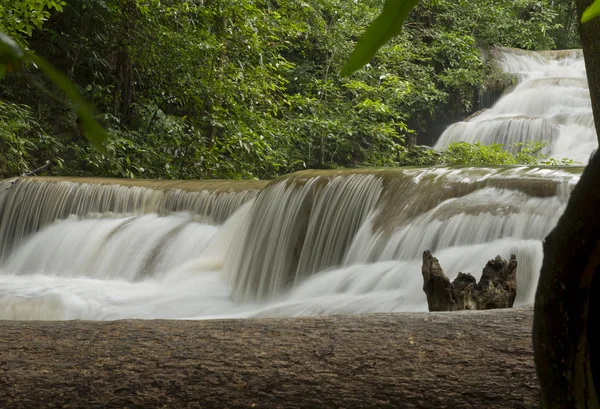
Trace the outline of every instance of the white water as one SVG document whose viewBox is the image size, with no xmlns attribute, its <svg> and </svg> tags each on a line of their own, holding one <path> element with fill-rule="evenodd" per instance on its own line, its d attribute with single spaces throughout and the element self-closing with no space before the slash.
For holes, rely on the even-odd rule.
<svg viewBox="0 0 600 409">
<path fill-rule="evenodd" d="M 451 279 L 460 272 L 470 272 L 478 279 L 486 262 L 498 254 L 507 259 L 515 253 L 518 263 L 517 306 L 532 302 L 542 259 L 541 241 L 557 222 L 582 168 L 446 168 L 298 173 L 273 182 L 258 193 L 258 187 L 189 190 L 41 180 L 0 181 L 0 319 L 40 319 L 45 320 L 147 318 L 195 318 L 310 315 L 427 310 L 421 275 L 422 251 L 431 250 Z M 517 74 L 521 83 L 490 110 L 447 129 L 437 146 L 459 140 L 505 143 L 545 140 L 552 142 L 549 154 L 557 158 L 567 157 L 585 164 L 596 144 L 583 62 L 579 53 L 532 53 L 504 51 L 502 63 L 505 70 Z"/>
<path fill-rule="evenodd" d="M 560 170 L 519 168 L 501 169 L 455 169 L 433 168 L 375 172 L 361 175 L 326 173 L 322 176 L 300 175 L 273 184 L 252 201 L 242 206 L 222 225 L 207 224 L 205 220 L 186 213 L 140 214 L 91 213 L 56 220 L 21 241 L 0 264 L 0 319 L 58 319 L 195 318 L 309 315 L 396 311 L 423 311 L 427 309 L 420 270 L 422 250 L 431 249 L 451 278 L 461 271 L 470 272 L 478 278 L 485 262 L 499 254 L 505 258 L 516 253 L 519 264 L 518 304 L 531 302 L 541 262 L 541 240 L 556 222 L 579 175 Z M 524 180 L 549 187 L 551 194 L 541 196 L 510 184 Z"/>
<path fill-rule="evenodd" d="M 486 144 L 499 143 L 508 148 L 515 143 L 545 141 L 550 142 L 550 149 L 546 152 L 549 156 L 558 160 L 568 158 L 585 165 L 594 149 L 598 146 L 593 120 L 589 93 L 583 56 L 580 51 L 564 52 L 527 52 L 516 50 L 503 50 L 499 61 L 505 71 L 517 75 L 519 82 L 514 90 L 501 98 L 493 107 L 466 121 L 454 124 L 445 131 L 436 144 L 435 148 L 443 148 L 456 141 L 479 142 Z"/>
<path fill-rule="evenodd" d="M 203 219 L 208 223 L 219 224 L 225 221 L 237 208 L 257 194 L 257 188 L 242 190 L 215 190 L 213 181 L 196 182 L 200 185 L 205 184 L 207 189 L 192 191 L 175 188 L 168 189 L 121 185 L 98 179 L 98 183 L 76 183 L 72 181 L 58 180 L 48 184 L 43 178 L 23 178 L 16 180 L 0 180 L 0 260 L 12 251 L 13 246 L 23 241 L 31 232 L 35 232 L 56 220 L 65 218 L 71 215 L 88 216 L 95 213 L 102 214 L 109 213 L 138 215 L 146 213 L 169 214 L 173 212 L 187 212 Z"/>
</svg>

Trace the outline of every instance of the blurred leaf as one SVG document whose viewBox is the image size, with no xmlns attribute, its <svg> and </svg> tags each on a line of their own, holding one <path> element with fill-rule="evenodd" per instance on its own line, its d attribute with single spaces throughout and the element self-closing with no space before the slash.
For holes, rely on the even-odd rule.
<svg viewBox="0 0 600 409">
<path fill-rule="evenodd" d="M 0 78 L 2 78 L 7 70 L 12 70 L 17 69 L 22 63 L 24 55 L 24 50 L 10 37 L 4 33 L 0 31 Z"/>
<path fill-rule="evenodd" d="M 42 58 L 33 54 L 26 55 L 23 49 L 10 37 L 4 33 L 0 31 L 0 79 L 8 71 L 16 69 L 24 62 L 30 62 L 34 64 L 70 98 L 75 104 L 77 113 L 80 119 L 85 136 L 94 147 L 104 153 L 107 153 L 102 143 L 108 139 L 108 135 L 104 129 L 94 120 L 91 108 L 81 96 L 71 81 L 64 75 L 57 70 L 48 62 Z"/>
<path fill-rule="evenodd" d="M 361 68 L 370 61 L 378 50 L 390 39 L 401 32 L 404 22 L 410 12 L 416 5 L 419 0 L 386 0 L 382 13 L 371 23 L 359 40 L 350 58 L 341 70 L 341 76 L 348 76 Z"/>
<path fill-rule="evenodd" d="M 585 23 L 600 15 L 600 0 L 596 0 L 595 2 L 586 9 L 582 15 L 581 20 L 582 23 Z"/>
<path fill-rule="evenodd" d="M 89 142 L 97 149 L 101 152 L 106 154 L 107 152 L 103 144 L 108 138 L 107 132 L 97 123 L 93 117 L 91 108 L 81 96 L 71 81 L 63 74 L 54 68 L 51 64 L 41 57 L 35 55 L 31 55 L 24 58 L 38 66 L 40 70 L 62 90 L 75 104 L 77 115 L 79 116 L 84 133 Z"/>
</svg>

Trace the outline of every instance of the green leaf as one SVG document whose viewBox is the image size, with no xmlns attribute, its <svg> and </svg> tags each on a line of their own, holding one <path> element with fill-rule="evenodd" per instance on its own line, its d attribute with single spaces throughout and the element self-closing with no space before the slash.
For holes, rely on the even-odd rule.
<svg viewBox="0 0 600 409">
<path fill-rule="evenodd" d="M 94 120 L 90 106 L 87 103 L 80 95 L 76 88 L 66 76 L 54 68 L 51 64 L 41 57 L 33 55 L 25 56 L 26 60 L 31 62 L 38 66 L 40 70 L 62 90 L 75 104 L 77 113 L 80 119 L 85 136 L 94 147 L 102 153 L 107 154 L 106 148 L 102 145 L 108 138 L 108 133 Z"/>
<path fill-rule="evenodd" d="M 596 0 L 595 2 L 586 9 L 582 15 L 581 20 L 582 23 L 585 23 L 600 15 L 600 0 Z"/>
<path fill-rule="evenodd" d="M 419 0 L 386 0 L 382 12 L 369 26 L 358 42 L 351 56 L 342 69 L 341 76 L 348 76 L 361 68 L 370 61 L 378 50 L 391 38 L 399 34 L 402 29 L 405 20 L 410 12 L 416 5 Z"/>
<path fill-rule="evenodd" d="M 5 65 L 19 65 L 22 60 L 24 56 L 24 50 L 10 37 L 4 33 L 0 31 L 0 64 Z"/>
</svg>

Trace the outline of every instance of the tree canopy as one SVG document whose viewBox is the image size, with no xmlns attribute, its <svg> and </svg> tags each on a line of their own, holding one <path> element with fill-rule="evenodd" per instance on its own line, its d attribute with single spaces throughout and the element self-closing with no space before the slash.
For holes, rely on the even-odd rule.
<svg viewBox="0 0 600 409">
<path fill-rule="evenodd" d="M 404 8 L 405 29 L 398 33 L 399 25 L 385 35 L 390 39 L 365 67 L 345 78 L 339 75 L 366 27 L 382 11 L 382 0 L 368 0 L 360 3 L 337 0 L 281 1 L 221 0 L 194 2 L 143 0 L 14 0 L 0 17 L 0 29 L 17 39 L 18 44 L 38 52 L 68 76 L 95 108 L 94 116 L 111 134 L 104 153 L 93 148 L 81 137 L 86 126 L 73 112 L 79 106 L 61 97 L 66 104 L 57 104 L 55 86 L 39 75 L 38 67 L 30 63 L 19 72 L 8 73 L 0 83 L 0 95 L 13 129 L 27 129 L 24 141 L 15 142 L 17 133 L 4 134 L 0 148 L 4 154 L 20 158 L 5 163 L 2 176 L 19 174 L 49 160 L 54 162 L 53 174 L 164 178 L 269 178 L 303 168 L 333 168 L 341 166 L 394 166 L 404 162 L 408 146 L 416 135 L 424 141 L 435 123 L 448 123 L 476 111 L 479 92 L 512 81 L 481 57 L 490 46 L 499 45 L 533 49 L 554 48 L 572 27 L 563 27 L 561 21 L 569 12 L 558 2 L 519 0 L 420 1 L 409 14 Z"/>
</svg>

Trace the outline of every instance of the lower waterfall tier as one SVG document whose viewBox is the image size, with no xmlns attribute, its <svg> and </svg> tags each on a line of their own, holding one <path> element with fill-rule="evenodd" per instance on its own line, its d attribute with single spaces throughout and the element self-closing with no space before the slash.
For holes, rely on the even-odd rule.
<svg viewBox="0 0 600 409">
<path fill-rule="evenodd" d="M 0 263 L 0 319 L 48 319 L 193 318 L 349 314 L 367 312 L 422 311 L 427 309 L 421 274 L 422 252 L 430 249 L 452 279 L 459 271 L 471 273 L 478 279 L 485 262 L 496 256 L 518 255 L 518 289 L 516 306 L 532 302 L 542 258 L 541 241 L 557 222 L 582 168 L 543 168 L 501 167 L 493 168 L 368 169 L 355 171 L 304 171 L 271 182 L 219 224 L 194 211 L 154 212 L 83 211 L 59 217 L 4 248 L 11 248 Z M 19 217 L 34 221 L 40 217 L 41 207 L 23 207 Z M 15 191 L 8 189 L 0 194 L 4 208 L 14 208 Z M 77 199 L 84 203 L 94 203 L 97 190 L 89 189 Z"/>
</svg>

